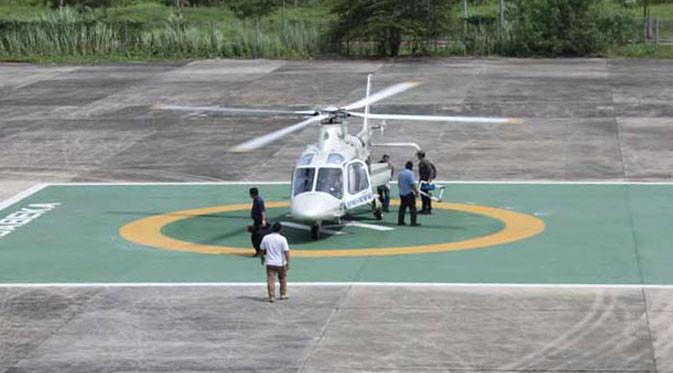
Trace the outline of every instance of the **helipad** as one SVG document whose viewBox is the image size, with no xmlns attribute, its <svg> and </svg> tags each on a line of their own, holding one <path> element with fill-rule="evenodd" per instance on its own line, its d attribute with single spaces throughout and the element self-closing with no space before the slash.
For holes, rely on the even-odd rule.
<svg viewBox="0 0 673 373">
<path fill-rule="evenodd" d="M 449 230 L 438 230 L 424 233 L 415 243 L 404 244 L 410 233 L 405 229 L 391 227 L 390 221 L 372 223 L 361 223 L 362 218 L 350 216 L 342 222 L 335 222 L 333 229 L 325 229 L 325 234 L 342 235 L 350 233 L 345 240 L 334 239 L 324 243 L 331 248 L 316 249 L 307 243 L 318 245 L 323 241 L 308 241 L 294 230 L 307 230 L 304 224 L 292 222 L 284 222 L 287 228 L 285 234 L 294 238 L 299 247 L 308 246 L 304 249 L 293 249 L 293 256 L 309 257 L 377 256 L 431 253 L 482 248 L 504 244 L 528 238 L 540 233 L 544 230 L 544 223 L 539 219 L 532 216 L 507 210 L 474 205 L 447 203 L 435 203 L 435 221 L 458 220 L 465 222 L 467 232 L 462 235 L 455 234 L 451 235 Z M 179 211 L 153 216 L 129 223 L 120 229 L 120 235 L 129 241 L 139 244 L 164 249 L 205 254 L 219 254 L 250 255 L 250 249 L 238 247 L 199 243 L 200 239 L 221 228 L 216 220 L 228 217 L 232 213 L 249 209 L 249 204 L 233 204 L 206 208 Z M 356 233 L 344 232 L 342 227 L 352 226 L 386 232 L 387 239 L 376 240 L 367 248 L 346 248 L 360 241 L 351 236 Z M 285 201 L 272 201 L 266 204 L 273 220 L 283 222 L 283 218 L 288 218 L 284 212 L 290 204 Z M 466 223 L 471 220 L 458 214 L 476 215 L 494 222 Z M 186 234 L 191 237 L 184 240 L 177 239 L 172 237 Z M 423 235 L 436 243 L 424 243 Z M 446 211 L 454 213 L 447 218 Z M 394 206 L 400 204 L 395 202 L 390 203 Z M 421 232 L 423 228 L 414 228 Z M 368 209 L 362 208 L 363 214 Z M 381 246 L 388 244 L 394 247 Z M 461 238 L 465 234 L 469 237 Z M 215 225 L 209 223 L 215 221 Z"/>
<path fill-rule="evenodd" d="M 421 227 L 396 226 L 396 207 L 381 221 L 377 221 L 365 210 L 351 217 L 352 224 L 334 228 L 319 241 L 311 240 L 307 232 L 289 227 L 285 230 L 295 254 L 291 280 L 298 282 L 392 282 L 610 284 L 673 284 L 668 227 L 673 217 L 673 186 L 663 184 L 552 183 L 454 183 L 448 185 L 445 203 L 437 204 L 433 216 L 420 216 Z M 266 200 L 272 220 L 287 221 L 288 185 L 280 183 L 235 184 L 72 184 L 39 186 L 2 207 L 0 224 L 7 231 L 0 239 L 0 279 L 3 283 L 180 282 L 257 282 L 261 279 L 259 262 L 249 257 L 252 252 L 245 227 L 249 224 L 247 190 L 250 185 L 258 186 Z"/>
</svg>

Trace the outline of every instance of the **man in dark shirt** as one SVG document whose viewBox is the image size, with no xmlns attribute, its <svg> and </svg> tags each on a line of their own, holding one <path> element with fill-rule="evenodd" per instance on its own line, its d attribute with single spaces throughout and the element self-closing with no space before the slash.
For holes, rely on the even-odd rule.
<svg viewBox="0 0 673 373">
<path fill-rule="evenodd" d="M 426 194 L 422 194 L 421 193 L 422 206 L 422 210 L 418 213 L 423 214 L 431 214 L 432 212 L 431 198 L 427 194 L 429 194 L 430 188 L 430 184 L 436 177 L 436 168 L 430 161 L 426 159 L 426 155 L 424 151 L 418 151 L 417 155 L 419 162 L 419 177 L 421 181 L 424 181 L 421 186 L 420 190 Z"/>
<path fill-rule="evenodd" d="M 250 228 L 251 237 L 251 241 L 255 251 L 254 257 L 260 256 L 260 246 L 263 234 L 263 230 L 267 225 L 267 218 L 264 201 L 259 194 L 258 188 L 254 187 L 249 189 L 249 194 L 253 201 L 250 214 L 253 224 Z"/>
<path fill-rule="evenodd" d="M 400 197 L 400 207 L 398 211 L 398 225 L 405 225 L 404 219 L 405 217 L 406 209 L 409 208 L 411 216 L 411 226 L 418 226 L 421 224 L 417 223 L 416 208 L 416 201 L 415 197 L 419 194 L 416 184 L 415 176 L 413 172 L 413 161 L 407 161 L 405 165 L 405 169 L 400 172 L 398 176 L 398 186 Z"/>
</svg>

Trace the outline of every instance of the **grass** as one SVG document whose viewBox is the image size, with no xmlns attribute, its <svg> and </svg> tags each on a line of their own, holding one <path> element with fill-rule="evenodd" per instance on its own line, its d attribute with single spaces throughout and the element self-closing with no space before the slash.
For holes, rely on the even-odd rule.
<svg viewBox="0 0 673 373">
<path fill-rule="evenodd" d="M 236 18 L 231 10 L 225 7 L 191 7 L 183 9 L 183 13 L 184 20 L 187 24 L 196 25 L 207 25 L 212 23 L 219 24 L 227 23 L 232 21 L 236 21 Z"/>
<path fill-rule="evenodd" d="M 75 64 L 92 65 L 108 63 L 159 63 L 175 61 L 175 62 L 187 60 L 184 58 L 149 57 L 141 56 L 129 56 L 118 54 L 111 54 L 107 55 L 87 55 L 81 56 L 59 55 L 39 56 L 41 55 L 21 56 L 3 56 L 1 61 L 8 62 L 15 62 L 41 64 Z"/>
<path fill-rule="evenodd" d="M 129 5 L 76 11 L 72 8 L 48 10 L 38 7 L 23 7 L 21 12 L 9 14 L 8 9 L 16 9 L 16 4 L 0 3 L 0 27 L 0 58 L 6 60 L 50 61 L 79 60 L 86 62 L 103 60 L 116 61 L 154 59 L 172 59 L 230 57 L 305 58 L 319 54 L 324 51 L 322 40 L 327 31 L 326 9 L 316 8 L 296 8 L 281 10 L 263 19 L 259 34 L 255 30 L 254 21 L 239 21 L 227 7 L 188 7 L 178 11 L 174 8 L 154 2 L 136 2 Z"/>
<path fill-rule="evenodd" d="M 662 19 L 673 20 L 673 2 L 669 3 L 659 4 L 654 4 L 650 5 L 650 13 L 651 17 L 658 17 Z M 642 7 L 630 7 L 628 11 L 635 17 L 642 18 L 643 14 Z"/>
<path fill-rule="evenodd" d="M 97 10 L 96 15 L 100 20 L 112 23 L 138 23 L 143 24 L 143 28 L 150 29 L 165 26 L 167 21 L 174 13 L 173 9 L 158 3 L 147 2 L 135 4 L 123 7 L 113 7 Z"/>
<path fill-rule="evenodd" d="M 473 0 L 468 0 L 468 16 L 476 16 L 499 17 L 499 0 L 487 0 L 481 3 L 477 3 Z M 673 20 L 673 0 L 667 3 L 655 4 L 650 5 L 650 13 L 652 17 L 658 17 L 662 19 L 666 19 Z M 636 5 L 631 5 L 626 9 L 632 16 L 642 18 L 643 13 L 642 6 Z M 617 9 L 621 6 L 616 0 L 591 0 L 594 1 L 601 1 L 606 10 Z M 458 17 L 463 17 L 463 3 L 461 0 L 454 8 L 455 15 Z M 507 2 L 512 0 L 505 0 Z"/>
<path fill-rule="evenodd" d="M 673 20 L 673 3 L 669 3 L 671 4 L 656 4 L 652 6 L 651 10 L 651 14 L 654 16 L 660 17 L 663 19 Z"/>
<path fill-rule="evenodd" d="M 656 46 L 651 44 L 634 44 L 611 50 L 608 55 L 610 57 L 642 58 L 663 59 L 673 59 L 673 46 L 667 45 L 660 45 Z"/>
<path fill-rule="evenodd" d="M 499 0 L 490 0 L 480 4 L 474 4 L 474 2 L 468 2 L 468 17 L 499 17 Z M 454 15 L 459 18 L 464 16 L 464 10 L 463 3 L 461 0 L 453 9 Z"/>
<path fill-rule="evenodd" d="M 211 18 L 208 24 L 190 22 L 188 13 L 182 18 L 172 12 L 159 23 L 141 23 L 142 27 L 128 26 L 128 24 L 101 21 L 97 12 L 80 12 L 67 8 L 60 11 L 49 12 L 30 23 L 9 24 L 0 35 L 0 58 L 7 60 L 54 61 L 67 57 L 87 62 L 96 60 L 175 59 L 226 57 L 305 58 L 324 53 L 323 38 L 327 30 L 320 24 L 293 21 L 281 22 L 266 20 L 258 35 L 251 21 L 247 23 L 232 17 L 229 13 L 221 13 L 222 18 Z M 203 14 L 196 13 L 199 18 L 203 22 Z"/>
<path fill-rule="evenodd" d="M 47 14 L 49 10 L 42 7 L 37 7 L 33 6 L 23 5 L 6 4 L 4 5 L 0 4 L 0 21 L 17 21 L 22 22 L 35 20 L 40 18 Z"/>
</svg>

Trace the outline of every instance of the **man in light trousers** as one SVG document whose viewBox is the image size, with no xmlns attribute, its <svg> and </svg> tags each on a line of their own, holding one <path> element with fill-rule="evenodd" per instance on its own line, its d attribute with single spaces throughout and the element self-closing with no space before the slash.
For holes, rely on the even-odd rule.
<svg viewBox="0 0 673 373">
<path fill-rule="evenodd" d="M 280 284 L 280 300 L 288 299 L 287 292 L 287 273 L 289 269 L 290 254 L 289 247 L 287 240 L 280 232 L 282 227 L 281 223 L 275 222 L 271 229 L 271 233 L 266 235 L 261 242 L 261 252 L 265 259 L 267 278 L 267 282 L 268 298 L 269 302 L 274 302 L 275 298 L 275 283 L 277 274 Z"/>
</svg>

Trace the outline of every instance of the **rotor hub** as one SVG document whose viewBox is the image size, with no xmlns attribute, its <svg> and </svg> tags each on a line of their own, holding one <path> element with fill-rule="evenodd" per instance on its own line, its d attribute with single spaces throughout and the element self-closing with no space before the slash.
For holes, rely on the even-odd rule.
<svg viewBox="0 0 673 373">
<path fill-rule="evenodd" d="M 328 115 L 328 118 L 322 120 L 320 124 L 338 124 L 342 123 L 346 118 L 350 116 L 348 112 L 345 109 L 332 106 L 327 108 L 323 109 L 322 113 Z"/>
</svg>

